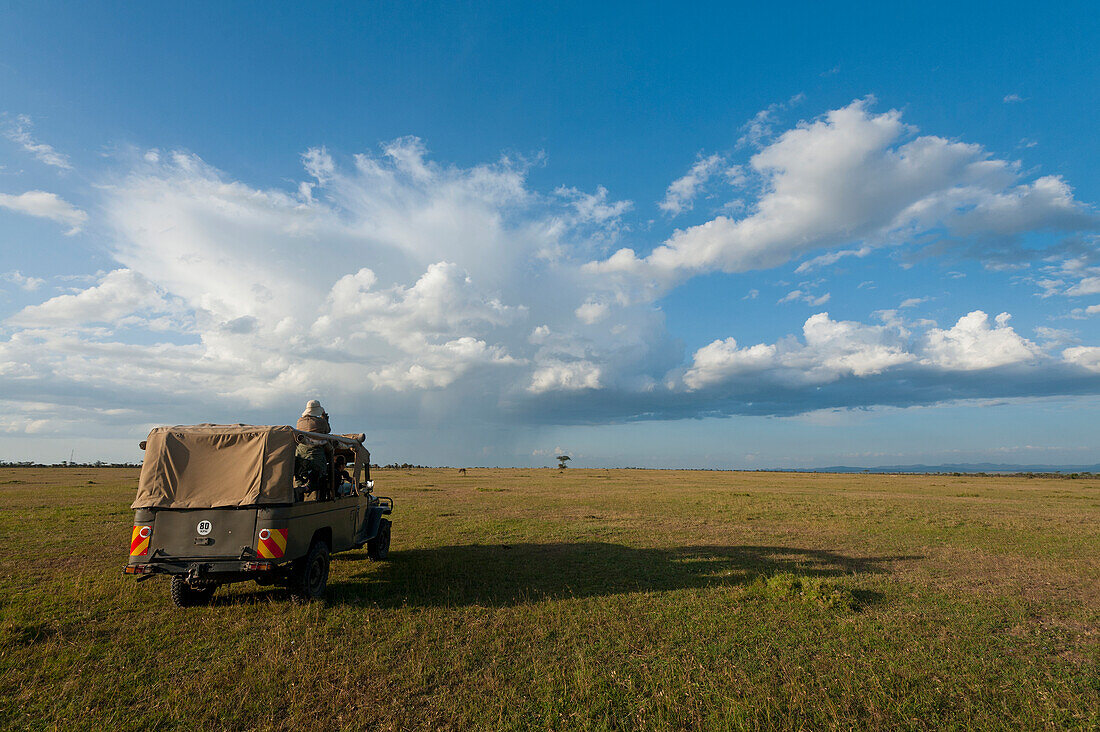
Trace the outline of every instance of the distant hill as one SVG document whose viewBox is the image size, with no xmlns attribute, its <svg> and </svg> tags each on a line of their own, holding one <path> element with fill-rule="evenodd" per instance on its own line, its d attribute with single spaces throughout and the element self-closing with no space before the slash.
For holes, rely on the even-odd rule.
<svg viewBox="0 0 1100 732">
<path fill-rule="evenodd" d="M 1086 465 L 1029 465 L 986 463 L 963 463 L 959 464 L 925 465 L 898 465 L 869 467 L 835 466 L 798 470 L 792 472 L 858 473 L 977 473 L 1100 473 L 1100 464 Z"/>
</svg>

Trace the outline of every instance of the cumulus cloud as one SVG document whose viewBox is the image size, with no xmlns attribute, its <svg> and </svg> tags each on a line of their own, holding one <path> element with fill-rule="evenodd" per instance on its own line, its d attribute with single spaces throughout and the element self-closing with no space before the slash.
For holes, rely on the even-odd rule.
<svg viewBox="0 0 1100 732">
<path fill-rule="evenodd" d="M 145 318 L 152 314 L 169 312 L 173 308 L 149 281 L 134 272 L 123 269 L 107 273 L 98 284 L 74 294 L 59 295 L 37 305 L 29 306 L 7 319 L 6 323 L 22 327 L 77 326 L 93 323 L 115 324 L 133 316 Z"/>
<path fill-rule="evenodd" d="M 32 134 L 33 123 L 28 115 L 17 115 L 15 119 L 4 126 L 3 131 L 4 136 L 16 143 L 41 162 L 47 165 L 65 170 L 72 168 L 69 158 L 56 150 L 51 146 L 36 139 Z"/>
<path fill-rule="evenodd" d="M 503 400 L 522 408 L 526 396 L 612 388 L 643 388 L 675 364 L 676 353 L 651 350 L 664 343 L 659 314 L 646 307 L 613 306 L 614 293 L 583 273 L 571 254 L 596 230 L 613 226 L 630 207 L 599 186 L 593 195 L 566 188 L 544 198 L 526 188 L 526 164 L 508 159 L 467 168 L 438 164 L 416 138 L 401 138 L 342 167 L 323 147 L 309 150 L 301 158 L 309 190 L 258 189 L 234 180 L 193 154 L 177 151 L 144 156 L 102 185 L 104 223 L 112 231 L 111 254 L 122 266 L 81 289 L 23 309 L 5 322 L 13 332 L 0 359 L 9 378 L 20 378 L 22 393 L 46 398 L 94 375 L 105 393 L 121 387 L 123 372 L 158 355 L 165 367 L 131 384 L 130 400 L 156 402 L 168 392 L 193 403 L 196 394 L 216 395 L 222 404 L 263 410 L 310 393 L 339 395 L 346 408 L 369 404 L 371 412 L 397 421 L 410 414 L 492 414 Z M 177 384 L 170 374 L 177 369 L 189 375 Z"/>
<path fill-rule="evenodd" d="M 606 317 L 609 311 L 609 306 L 605 303 L 590 300 L 585 302 L 575 310 L 576 317 L 586 324 L 591 325 L 596 323 Z"/>
<path fill-rule="evenodd" d="M 1090 371 L 1100 373 L 1100 347 L 1084 346 L 1074 346 L 1076 347 L 1066 348 L 1062 353 L 1063 359 L 1067 362 L 1081 367 Z"/>
<path fill-rule="evenodd" d="M 905 378 L 915 369 L 944 376 L 948 373 L 987 370 L 1033 362 L 1044 357 L 1043 351 L 1008 326 L 1009 315 L 1002 313 L 991 327 L 986 312 L 975 311 L 960 318 L 955 325 L 947 329 L 932 327 L 922 334 L 913 335 L 899 321 L 890 319 L 883 325 L 869 325 L 853 321 L 834 321 L 825 313 L 814 314 L 804 323 L 801 341 L 788 338 L 773 344 L 760 344 L 741 349 L 733 338 L 715 341 L 695 352 L 691 366 L 683 375 L 683 384 L 692 391 L 749 376 L 766 381 L 791 385 L 820 384 L 835 382 L 844 377 L 866 377 L 906 368 Z"/>
<path fill-rule="evenodd" d="M 55 194 L 39 190 L 32 190 L 17 195 L 0 193 L 0 207 L 17 212 L 36 217 L 48 219 L 69 227 L 67 235 L 79 233 L 87 219 L 87 214 L 65 201 Z"/>
<path fill-rule="evenodd" d="M 550 361 L 540 367 L 532 374 L 528 390 L 533 393 L 541 393 L 557 391 L 576 391 L 600 388 L 600 367 L 588 361 L 564 362 Z"/>
<path fill-rule="evenodd" d="M 372 384 L 392 389 L 399 392 L 414 389 L 424 390 L 446 388 L 472 368 L 479 366 L 509 365 L 517 362 L 499 346 L 490 346 L 483 341 L 468 336 L 464 336 L 438 345 L 426 344 L 417 349 L 415 361 L 405 364 L 387 365 L 368 375 Z"/>
<path fill-rule="evenodd" d="M 683 381 L 689 389 L 696 390 L 728 379 L 734 376 L 749 373 L 756 373 L 772 367 L 776 364 L 777 349 L 775 345 L 759 344 L 745 348 L 739 348 L 735 337 L 722 340 L 717 340 L 695 352 L 691 368 L 684 374 Z"/>
<path fill-rule="evenodd" d="M 430 265 L 422 276 L 409 288 L 399 285 L 383 290 L 376 289 L 377 277 L 372 270 L 365 268 L 336 280 L 329 294 L 327 305 L 314 328 L 339 330 L 353 325 L 357 331 L 376 332 L 392 342 L 432 337 L 457 335 L 475 324 L 482 323 L 490 326 L 506 324 L 522 316 L 525 308 L 509 306 L 478 291 L 467 273 L 452 262 L 438 262 Z"/>
<path fill-rule="evenodd" d="M 643 258 L 632 249 L 622 248 L 605 260 L 590 263 L 590 272 L 627 275 L 659 284 L 651 292 L 655 295 L 693 275 L 713 271 L 736 272 L 772 268 L 811 252 L 841 246 L 875 247 L 918 238 L 920 234 L 940 229 L 980 254 L 982 242 L 996 237 L 1002 240 L 1041 230 L 1079 231 L 1097 228 L 1096 214 L 1074 199 L 1071 188 L 1057 175 L 1022 183 L 1017 163 L 992 158 L 981 146 L 929 135 L 919 136 L 915 127 L 902 123 L 900 111 L 871 112 L 871 101 L 863 98 L 789 130 L 759 150 L 750 160 L 751 171 L 762 180 L 761 193 L 748 215 L 739 219 L 722 216 L 678 232 Z"/>
<path fill-rule="evenodd" d="M 1036 345 L 1021 337 L 1007 324 L 1010 318 L 1009 313 L 1002 313 L 995 317 L 995 326 L 990 327 L 988 315 L 981 311 L 974 311 L 961 318 L 952 328 L 944 330 L 934 328 L 928 331 L 924 354 L 928 362 L 946 369 L 961 370 L 971 370 L 986 369 L 1029 361 L 1039 357 L 1042 353 Z"/>
<path fill-rule="evenodd" d="M 732 312 L 730 332 L 689 354 L 667 330 L 658 297 L 691 273 L 770 266 L 822 249 L 802 265 L 810 270 L 937 230 L 970 241 L 1087 221 L 1091 215 L 1059 178 L 1022 181 L 1013 164 L 992 159 L 977 146 L 919 135 L 894 112 L 875 114 L 859 102 L 784 133 L 762 136 L 746 172 L 760 182 L 758 199 L 739 220 L 722 218 L 679 232 L 647 258 L 624 248 L 606 259 L 608 237 L 636 235 L 625 222 L 632 206 L 598 185 L 592 193 L 561 185 L 543 194 L 529 187 L 527 162 L 507 157 L 466 168 L 437 162 L 419 138 L 399 138 L 372 152 L 343 156 L 318 145 L 301 154 L 302 180 L 274 189 L 247 185 L 189 152 L 160 150 L 135 157 L 97 183 L 107 252 L 118 264 L 64 294 L 48 297 L 7 317 L 0 343 L 0 389 L 38 407 L 25 423 L 63 425 L 69 408 L 100 421 L 206 420 L 209 404 L 227 412 L 280 416 L 286 404 L 317 396 L 384 425 L 589 423 L 734 414 L 792 414 L 825 408 L 1100 391 L 1099 371 L 1088 351 L 1046 352 L 1062 342 L 1047 339 L 1041 347 L 1017 334 L 1004 314 L 993 319 L 977 310 L 946 326 L 904 323 L 897 309 L 874 325 L 815 313 L 793 335 L 744 346 Z M 1100 276 L 1087 241 L 1047 264 L 1059 295 Z M 789 286 L 784 300 L 818 307 L 829 299 L 821 279 Z M 107 416 L 104 405 L 125 403 L 133 412 Z M 702 190 L 684 185 L 682 207 Z M 724 159 L 706 175 L 730 175 Z"/>
</svg>

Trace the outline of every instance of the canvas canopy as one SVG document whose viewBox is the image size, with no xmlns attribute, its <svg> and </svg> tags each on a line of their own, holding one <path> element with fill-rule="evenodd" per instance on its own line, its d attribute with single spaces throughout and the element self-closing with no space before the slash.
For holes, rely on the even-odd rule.
<svg viewBox="0 0 1100 732">
<path fill-rule="evenodd" d="M 300 437 L 338 442 L 355 449 L 357 458 L 369 455 L 358 439 L 301 432 L 288 426 L 198 425 L 154 428 L 148 435 L 136 499 L 131 508 L 207 508 L 290 503 L 294 501 L 293 473 L 295 444 Z"/>
</svg>

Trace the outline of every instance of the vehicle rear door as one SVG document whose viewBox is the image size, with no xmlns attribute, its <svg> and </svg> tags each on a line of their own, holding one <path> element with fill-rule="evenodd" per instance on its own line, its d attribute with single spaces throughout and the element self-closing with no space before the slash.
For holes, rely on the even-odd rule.
<svg viewBox="0 0 1100 732">
<path fill-rule="evenodd" d="M 150 557 L 206 558 L 213 557 L 238 558 L 246 548 L 251 549 L 255 543 L 256 509 L 219 508 L 215 509 L 164 509 L 157 511 L 150 543 Z"/>
</svg>

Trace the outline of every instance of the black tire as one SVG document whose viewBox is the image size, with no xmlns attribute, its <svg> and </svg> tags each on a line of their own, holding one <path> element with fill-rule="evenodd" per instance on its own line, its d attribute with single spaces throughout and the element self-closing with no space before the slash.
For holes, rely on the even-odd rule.
<svg viewBox="0 0 1100 732">
<path fill-rule="evenodd" d="M 391 527 L 391 521 L 383 518 L 380 521 L 378 533 L 375 538 L 367 542 L 368 558 L 372 561 L 383 561 L 387 559 L 390 545 Z"/>
<path fill-rule="evenodd" d="M 325 597 L 330 565 L 330 554 L 328 545 L 323 541 L 316 541 L 311 547 L 308 554 L 294 570 L 289 587 L 292 597 L 297 600 L 305 602 Z"/>
<path fill-rule="evenodd" d="M 175 605 L 179 607 L 189 607 L 202 606 L 209 603 L 217 588 L 217 584 L 212 583 L 196 588 L 189 585 L 183 575 L 173 575 L 170 585 L 170 595 Z"/>
</svg>

